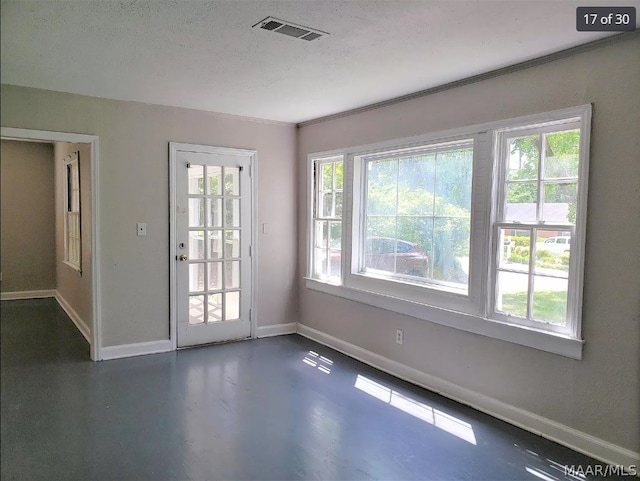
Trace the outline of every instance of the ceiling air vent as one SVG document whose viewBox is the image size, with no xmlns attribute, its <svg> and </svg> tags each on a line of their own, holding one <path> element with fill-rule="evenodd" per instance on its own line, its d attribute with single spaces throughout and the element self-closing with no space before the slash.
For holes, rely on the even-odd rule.
<svg viewBox="0 0 640 481">
<path fill-rule="evenodd" d="M 308 41 L 310 41 L 330 34 L 319 30 L 306 27 L 271 17 L 268 17 L 253 25 L 253 28 L 258 28 L 279 33 L 296 38 Z"/>
</svg>

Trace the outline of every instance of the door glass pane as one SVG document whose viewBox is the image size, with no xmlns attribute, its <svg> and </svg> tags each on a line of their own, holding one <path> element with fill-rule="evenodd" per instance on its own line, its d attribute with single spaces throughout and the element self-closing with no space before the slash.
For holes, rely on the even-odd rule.
<svg viewBox="0 0 640 481">
<path fill-rule="evenodd" d="M 217 290 L 222 289 L 222 262 L 208 262 L 208 276 L 209 290 Z"/>
<path fill-rule="evenodd" d="M 189 198 L 189 227 L 204 227 L 204 214 L 205 198 Z"/>
<path fill-rule="evenodd" d="M 550 223 L 566 223 L 575 224 L 576 219 L 577 197 L 577 183 L 544 183 L 543 221 Z"/>
<path fill-rule="evenodd" d="M 207 175 L 208 183 L 207 181 L 208 191 L 208 195 L 222 195 L 222 168 L 218 166 L 207 166 Z"/>
<path fill-rule="evenodd" d="M 533 135 L 531 136 L 512 138 L 508 140 L 508 180 L 532 180 L 537 178 L 540 153 L 540 135 Z"/>
<path fill-rule="evenodd" d="M 225 230 L 225 258 L 236 258 L 240 257 L 240 230 Z"/>
<path fill-rule="evenodd" d="M 188 255 L 189 259 L 194 260 L 199 260 L 204 259 L 204 231 L 189 231 L 189 244 Z"/>
<path fill-rule="evenodd" d="M 199 324 L 204 323 L 204 298 L 203 294 L 198 296 L 189 296 L 189 324 Z"/>
<path fill-rule="evenodd" d="M 563 326 L 566 324 L 567 304 L 568 279 L 561 279 L 543 276 L 534 276 L 534 282 L 533 305 L 533 318 L 536 320 L 546 321 Z"/>
<path fill-rule="evenodd" d="M 205 263 L 194 263 L 189 265 L 189 292 L 201 292 L 205 290 Z"/>
<path fill-rule="evenodd" d="M 240 261 L 227 261 L 225 268 L 225 288 L 240 288 Z"/>
<path fill-rule="evenodd" d="M 580 134 L 579 129 L 569 131 L 557 132 L 545 135 L 545 145 L 544 178 L 555 178 L 578 177 L 579 154 Z"/>
<path fill-rule="evenodd" d="M 188 169 L 188 194 L 204 194 L 204 169 L 202 165 L 191 165 Z"/>
<path fill-rule="evenodd" d="M 496 311 L 502 312 L 506 314 L 526 318 L 527 316 L 528 290 L 528 282 L 529 276 L 525 274 L 498 271 L 497 287 L 496 292 Z"/>
<path fill-rule="evenodd" d="M 240 185 L 239 168 L 235 167 L 224 167 L 225 191 L 225 195 L 232 195 L 236 196 L 240 195 Z"/>
<path fill-rule="evenodd" d="M 534 222 L 537 220 L 537 183 L 533 182 L 528 182 L 524 183 L 507 184 L 507 200 L 505 214 L 505 221 L 511 221 L 525 222 L 529 221 Z"/>
<path fill-rule="evenodd" d="M 208 298 L 208 316 L 207 323 L 223 321 L 222 308 L 223 310 L 222 301 L 222 294 L 211 294 L 207 296 Z"/>
<path fill-rule="evenodd" d="M 500 244 L 499 267 L 529 273 L 529 268 L 531 231 L 524 231 L 516 232 L 512 229 L 500 229 L 500 236 L 499 240 Z"/>
<path fill-rule="evenodd" d="M 207 199 L 208 211 L 208 227 L 222 227 L 222 199 Z"/>
<path fill-rule="evenodd" d="M 213 231 L 208 231 L 209 240 L 208 249 L 208 259 L 222 259 L 223 253 L 222 230 L 217 230 Z"/>
<path fill-rule="evenodd" d="M 225 321 L 239 319 L 240 307 L 240 292 L 236 291 L 234 292 L 227 292 L 224 294 L 225 298 Z"/>
<path fill-rule="evenodd" d="M 240 199 L 225 199 L 225 227 L 240 227 Z"/>
</svg>

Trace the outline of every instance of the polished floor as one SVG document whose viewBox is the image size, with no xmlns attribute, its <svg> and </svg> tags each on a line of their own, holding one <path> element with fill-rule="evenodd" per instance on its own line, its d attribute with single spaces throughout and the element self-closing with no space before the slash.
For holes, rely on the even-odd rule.
<svg viewBox="0 0 640 481">
<path fill-rule="evenodd" d="M 88 345 L 53 299 L 1 302 L 1 479 L 6 480 L 389 480 L 419 479 L 442 480 L 581 480 L 594 478 L 565 474 L 565 465 L 586 471 L 600 463 L 568 449 L 385 374 L 323 346 L 296 335 L 234 343 L 97 363 L 90 362 Z"/>
</svg>

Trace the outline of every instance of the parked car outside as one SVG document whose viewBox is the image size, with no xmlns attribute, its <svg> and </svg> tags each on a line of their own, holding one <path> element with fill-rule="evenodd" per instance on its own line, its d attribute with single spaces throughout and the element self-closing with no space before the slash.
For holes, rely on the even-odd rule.
<svg viewBox="0 0 640 481">
<path fill-rule="evenodd" d="M 547 238 L 545 241 L 536 243 L 536 250 L 546 250 L 553 254 L 561 254 L 566 252 L 570 252 L 571 246 L 571 237 L 567 236 L 556 236 Z"/>
<path fill-rule="evenodd" d="M 399 274 L 425 278 L 429 276 L 430 258 L 419 248 L 418 244 L 403 240 L 383 237 L 368 237 L 365 255 L 365 268 L 374 269 Z M 340 246 L 337 241 L 330 246 L 330 272 L 334 275 L 340 271 L 341 254 Z"/>
<path fill-rule="evenodd" d="M 381 237 L 369 237 L 367 240 L 367 246 L 365 254 L 365 267 L 380 270 L 418 277 L 429 277 L 430 258 L 419 248 L 418 244 L 400 239 Z"/>
</svg>

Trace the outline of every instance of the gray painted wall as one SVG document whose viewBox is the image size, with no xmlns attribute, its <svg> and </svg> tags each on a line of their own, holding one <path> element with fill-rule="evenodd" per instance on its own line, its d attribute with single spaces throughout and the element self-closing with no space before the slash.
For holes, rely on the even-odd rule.
<svg viewBox="0 0 640 481">
<path fill-rule="evenodd" d="M 169 190 L 168 145 L 172 141 L 258 150 L 258 222 L 270 224 L 267 234 L 258 233 L 257 317 L 259 326 L 297 321 L 296 251 L 297 247 L 296 208 L 295 143 L 296 128 L 292 125 L 268 123 L 197 111 L 102 99 L 6 85 L 1 85 L 1 126 L 99 135 L 99 162 L 100 230 L 97 234 L 101 247 L 101 277 L 103 346 L 108 346 L 169 339 Z M 147 222 L 147 237 L 136 237 L 136 222 Z"/>
<path fill-rule="evenodd" d="M 53 144 L 1 140 L 0 169 L 1 186 L 0 215 L 1 228 L 0 243 L 0 267 L 3 279 L 0 285 L 2 292 L 12 292 L 56 289 L 55 255 L 54 204 L 54 175 Z"/>
<path fill-rule="evenodd" d="M 302 127 L 299 132 L 298 179 L 300 204 L 306 205 L 306 157 L 308 153 L 377 142 L 591 103 L 593 107 L 583 318 L 584 358 L 580 361 L 419 320 L 309 290 L 299 281 L 301 323 L 439 378 L 537 414 L 639 453 L 640 449 L 640 259 L 638 244 L 640 233 L 640 38 L 635 39 L 503 76 L 359 114 Z M 304 274 L 306 217 L 305 209 L 299 209 L 299 266 Z M 396 328 L 404 329 L 404 346 L 397 346 L 394 341 Z"/>
<path fill-rule="evenodd" d="M 56 284 L 58 293 L 63 297 L 91 330 L 93 326 L 92 307 L 92 276 L 93 270 L 91 261 L 92 239 L 91 224 L 92 220 L 91 203 L 91 149 L 90 144 L 77 144 L 62 142 L 57 142 L 54 147 L 56 186 L 56 274 Z M 64 247 L 65 238 L 64 233 L 64 212 L 66 199 L 64 195 L 65 171 L 64 161 L 65 157 L 79 150 L 80 168 L 81 224 L 82 246 L 82 274 L 64 263 L 65 256 Z"/>
</svg>

